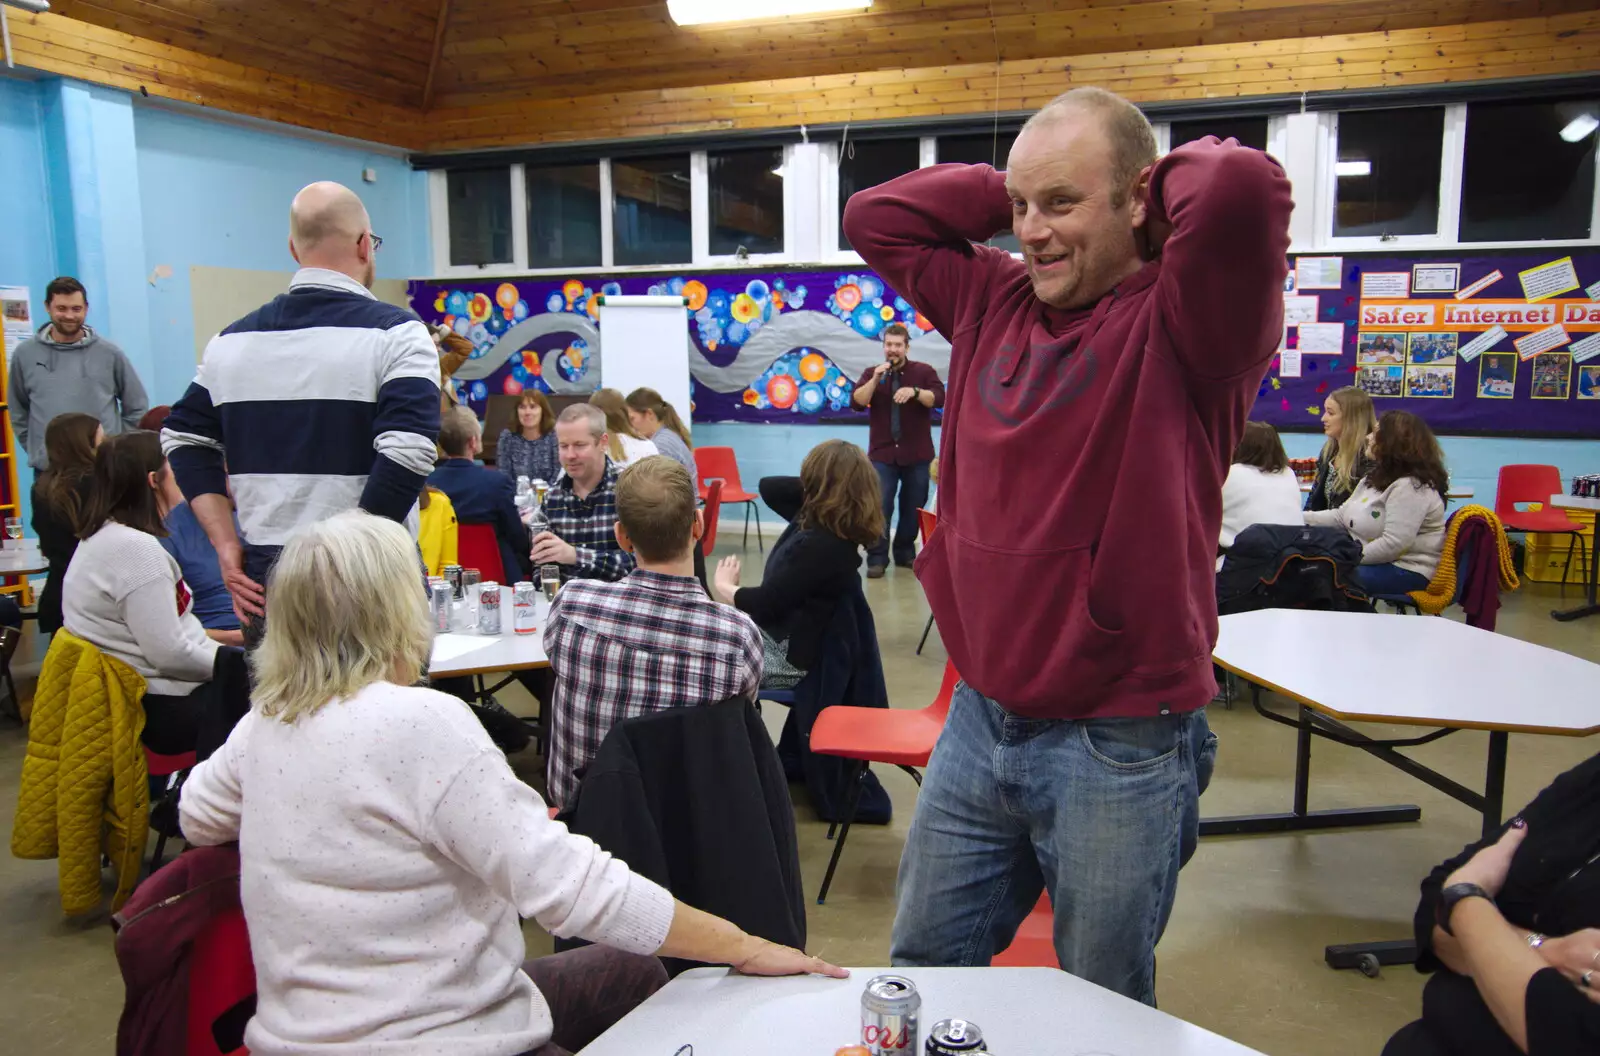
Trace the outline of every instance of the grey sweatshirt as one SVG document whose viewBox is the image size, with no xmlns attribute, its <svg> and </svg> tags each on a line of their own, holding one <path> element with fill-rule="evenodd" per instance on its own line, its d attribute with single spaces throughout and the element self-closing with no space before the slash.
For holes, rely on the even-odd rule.
<svg viewBox="0 0 1600 1056">
<path fill-rule="evenodd" d="M 1380 493 L 1363 478 L 1350 498 L 1336 510 L 1308 511 L 1304 515 L 1307 525 L 1345 527 L 1363 546 L 1362 565 L 1391 563 L 1431 579 L 1439 561 L 1445 534 L 1445 502 L 1433 488 L 1421 486 L 1415 478 L 1405 477 L 1397 480 Z"/>
<path fill-rule="evenodd" d="M 29 340 L 19 345 L 10 364 L 8 392 L 12 422 L 19 444 L 27 453 L 29 465 L 37 471 L 46 468 L 45 432 L 49 422 L 62 413 L 79 412 L 97 416 L 108 436 L 135 429 L 148 409 L 148 399 L 139 377 L 121 349 L 86 325 L 79 340 L 69 345 L 50 340 L 48 323 Z"/>
</svg>

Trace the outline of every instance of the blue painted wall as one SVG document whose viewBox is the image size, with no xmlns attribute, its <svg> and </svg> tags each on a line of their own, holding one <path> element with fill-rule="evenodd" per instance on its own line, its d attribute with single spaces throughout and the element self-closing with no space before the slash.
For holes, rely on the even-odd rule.
<svg viewBox="0 0 1600 1056">
<path fill-rule="evenodd" d="M 428 271 L 426 174 L 411 171 L 402 159 L 353 143 L 312 136 L 285 127 L 157 106 L 124 92 L 53 76 L 34 81 L 0 77 L 0 200 L 14 203 L 0 247 L 0 285 L 28 285 L 37 319 L 44 322 L 43 288 L 57 274 L 77 274 L 89 288 L 90 322 L 127 351 L 155 404 L 173 402 L 193 377 L 195 358 L 189 269 L 195 265 L 290 272 L 295 266 L 287 250 L 287 208 L 294 193 L 307 183 L 331 178 L 360 192 L 385 243 L 379 255 L 378 277 L 402 279 Z M 24 507 L 32 478 L 24 464 L 18 468 Z M 376 184 L 362 183 L 363 168 L 376 169 Z M 170 267 L 170 278 L 155 277 L 159 265 Z"/>
</svg>

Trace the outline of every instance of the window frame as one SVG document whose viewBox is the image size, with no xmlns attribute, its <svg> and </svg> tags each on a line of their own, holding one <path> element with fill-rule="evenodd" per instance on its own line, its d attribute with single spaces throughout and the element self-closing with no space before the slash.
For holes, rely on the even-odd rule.
<svg viewBox="0 0 1600 1056">
<path fill-rule="evenodd" d="M 696 266 L 744 267 L 762 264 L 787 264 L 795 259 L 793 250 L 797 229 L 795 213 L 797 193 L 790 185 L 790 173 L 795 157 L 795 144 L 786 144 L 782 147 L 780 164 L 785 170 L 783 178 L 783 251 L 776 253 L 751 253 L 741 260 L 736 254 L 712 254 L 709 249 L 710 237 L 709 154 L 722 151 L 696 151 L 691 154 L 693 221 L 693 255 Z M 729 146 L 725 152 L 734 152 L 741 148 Z"/>
</svg>

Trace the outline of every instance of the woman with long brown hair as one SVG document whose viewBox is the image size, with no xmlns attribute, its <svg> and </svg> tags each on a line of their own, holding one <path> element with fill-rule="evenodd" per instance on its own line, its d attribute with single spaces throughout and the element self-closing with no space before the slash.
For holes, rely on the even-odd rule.
<svg viewBox="0 0 1600 1056">
<path fill-rule="evenodd" d="M 32 489 L 32 526 L 40 542 L 41 553 L 48 565 L 48 578 L 38 600 L 38 620 L 41 631 L 52 633 L 62 626 L 62 584 L 79 542 L 79 520 L 89 499 L 96 450 L 104 439 L 104 431 L 96 416 L 80 413 L 65 413 L 51 420 L 46 427 L 45 439 L 48 467 L 37 476 Z"/>
<path fill-rule="evenodd" d="M 546 396 L 536 389 L 523 389 L 517 408 L 516 429 L 503 429 L 499 435 L 495 452 L 496 466 L 515 482 L 520 475 L 553 485 L 560 471 L 558 444 L 554 431 L 556 417 Z"/>
<path fill-rule="evenodd" d="M 748 613 L 762 630 L 765 648 L 763 686 L 793 686 L 819 659 L 823 638 L 839 600 L 849 590 L 858 589 L 863 547 L 871 546 L 883 533 L 883 516 L 878 475 L 861 447 L 835 438 L 814 447 L 804 460 L 799 477 L 766 477 L 759 483 L 762 497 L 774 511 L 790 522 L 768 557 L 760 586 L 740 588 L 740 558 L 727 557 L 716 567 L 714 596 Z"/>
<path fill-rule="evenodd" d="M 1415 414 L 1397 410 L 1385 412 L 1367 441 L 1368 455 L 1374 465 L 1344 504 L 1335 510 L 1307 512 L 1304 519 L 1309 525 L 1345 527 L 1363 547 L 1362 561 L 1355 573 L 1356 582 L 1370 595 L 1396 595 L 1426 588 L 1438 564 L 1444 538 L 1447 475 L 1440 446 L 1426 422 Z"/>
<path fill-rule="evenodd" d="M 1222 490 L 1223 519 L 1218 549 L 1224 552 L 1232 546 L 1239 532 L 1254 524 L 1299 525 L 1303 523 L 1301 508 L 1302 499 L 1297 478 L 1289 467 L 1286 453 L 1276 429 L 1266 422 L 1248 421 L 1233 456 L 1232 464 Z"/>
<path fill-rule="evenodd" d="M 1315 480 L 1305 508 L 1312 511 L 1337 509 L 1353 492 L 1357 484 L 1373 468 L 1367 453 L 1367 440 L 1374 428 L 1376 419 L 1372 399 L 1363 389 L 1347 385 L 1332 392 L 1324 402 L 1322 426 L 1327 439 L 1318 457 Z"/>
<path fill-rule="evenodd" d="M 682 464 L 695 482 L 699 480 L 699 473 L 693 456 L 689 431 L 673 406 L 652 388 L 639 387 L 626 396 L 627 413 L 634 430 L 639 435 L 655 443 L 660 453 Z"/>
<path fill-rule="evenodd" d="M 608 388 L 600 388 L 587 401 L 606 415 L 608 440 L 608 456 L 620 470 L 644 458 L 661 453 L 655 443 L 642 437 L 635 431 L 629 413 L 629 408 L 620 391 Z"/>
</svg>

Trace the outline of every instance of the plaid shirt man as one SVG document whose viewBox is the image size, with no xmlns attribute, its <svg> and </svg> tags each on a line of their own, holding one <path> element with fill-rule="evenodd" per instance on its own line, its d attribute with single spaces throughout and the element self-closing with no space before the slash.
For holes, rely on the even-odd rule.
<svg viewBox="0 0 1600 1056">
<path fill-rule="evenodd" d="M 756 623 L 745 613 L 709 599 L 696 579 L 636 569 L 619 583 L 573 582 L 560 589 L 544 629 L 544 645 L 556 677 L 552 710 L 554 723 L 549 750 L 548 800 L 564 808 L 577 790 L 579 772 L 593 760 L 610 728 L 625 719 L 670 708 L 710 704 L 738 695 L 754 699 L 762 676 L 762 639 Z"/>
<path fill-rule="evenodd" d="M 634 566 L 633 556 L 619 547 L 614 530 L 617 519 L 615 488 L 619 471 L 608 457 L 605 470 L 600 482 L 586 498 L 580 498 L 574 493 L 572 478 L 563 470 L 548 492 L 544 508 L 556 536 L 574 547 L 577 553 L 576 565 L 564 569 L 564 578 L 617 581 L 628 575 Z"/>
</svg>

